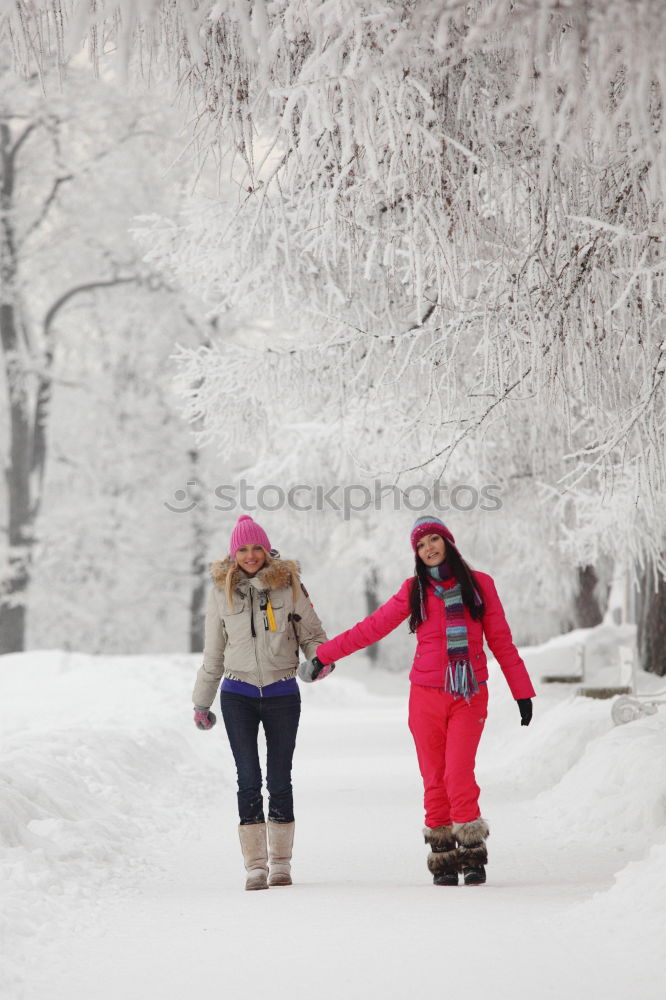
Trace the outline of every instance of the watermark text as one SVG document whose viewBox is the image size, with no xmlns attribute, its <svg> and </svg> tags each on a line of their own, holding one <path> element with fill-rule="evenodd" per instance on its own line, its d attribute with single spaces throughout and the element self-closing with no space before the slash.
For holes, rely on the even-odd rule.
<svg viewBox="0 0 666 1000">
<path fill-rule="evenodd" d="M 388 507 L 396 511 L 406 510 L 417 514 L 429 511 L 444 513 L 452 511 L 467 512 L 478 509 L 489 513 L 502 509 L 501 487 L 496 484 L 471 485 L 466 483 L 459 483 L 449 486 L 434 480 L 431 485 L 417 484 L 401 487 L 375 479 L 371 485 L 356 483 L 329 485 L 302 483 L 285 486 L 269 483 L 258 486 L 241 479 L 236 485 L 219 485 L 212 491 L 213 509 L 223 512 L 244 511 L 250 513 L 257 511 L 268 512 L 287 510 L 303 513 L 330 511 L 338 512 L 346 522 L 356 513 Z M 187 513 L 208 502 L 197 480 L 189 480 L 186 485 L 189 489 L 175 489 L 172 500 L 162 502 L 169 511 L 180 514 Z"/>
</svg>

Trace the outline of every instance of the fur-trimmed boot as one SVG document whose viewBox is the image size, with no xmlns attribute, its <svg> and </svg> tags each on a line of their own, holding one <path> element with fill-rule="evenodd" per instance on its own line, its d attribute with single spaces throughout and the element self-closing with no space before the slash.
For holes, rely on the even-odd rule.
<svg viewBox="0 0 666 1000">
<path fill-rule="evenodd" d="M 485 883 L 486 879 L 485 866 L 488 860 L 486 844 L 486 839 L 489 835 L 489 828 L 487 823 L 482 817 L 463 824 L 453 823 L 453 831 L 458 847 L 458 856 L 462 871 L 465 885 L 476 885 Z"/>
<path fill-rule="evenodd" d="M 425 827 L 423 831 L 425 842 L 429 845 L 430 849 L 427 860 L 427 866 L 433 877 L 434 885 L 457 886 L 460 863 L 452 826 L 448 825 L 434 828 Z"/>
<path fill-rule="evenodd" d="M 247 876 L 245 890 L 256 890 L 268 888 L 267 878 L 268 874 L 268 860 L 266 826 L 264 822 L 255 824 L 239 825 L 239 835 Z"/>
<path fill-rule="evenodd" d="M 286 886 L 292 884 L 291 871 L 291 861 L 294 837 L 295 823 L 279 823 L 268 821 L 269 867 L 268 886 Z"/>
</svg>

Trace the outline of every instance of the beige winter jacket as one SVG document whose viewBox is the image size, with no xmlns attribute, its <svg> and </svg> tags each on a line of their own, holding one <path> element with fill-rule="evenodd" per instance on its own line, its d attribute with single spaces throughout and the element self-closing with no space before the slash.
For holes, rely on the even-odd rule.
<svg viewBox="0 0 666 1000">
<path fill-rule="evenodd" d="M 299 659 L 299 645 L 308 659 L 315 655 L 317 649 L 327 638 L 320 621 L 298 577 L 298 566 L 293 562 L 276 558 L 250 578 L 230 559 L 212 563 L 211 572 L 215 584 L 209 595 L 205 625 L 205 643 L 203 663 L 198 672 L 193 694 L 193 704 L 206 709 L 213 704 L 222 675 L 261 687 L 296 675 Z M 225 583 L 229 572 L 233 573 L 233 605 L 228 606 L 225 594 Z M 270 627 L 270 614 L 261 608 L 269 597 L 275 628 Z"/>
</svg>

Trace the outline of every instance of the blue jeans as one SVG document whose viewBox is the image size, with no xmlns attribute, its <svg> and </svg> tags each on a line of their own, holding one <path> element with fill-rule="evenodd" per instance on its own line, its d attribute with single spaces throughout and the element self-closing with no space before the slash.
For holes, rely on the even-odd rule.
<svg viewBox="0 0 666 1000">
<path fill-rule="evenodd" d="M 266 780 L 269 796 L 268 819 L 278 823 L 288 823 L 294 821 L 291 776 L 292 762 L 301 710 L 300 694 L 282 695 L 263 698 L 252 697 L 222 690 L 220 698 L 222 715 L 237 769 L 238 787 L 238 808 L 241 826 L 265 822 L 262 792 L 262 776 L 258 748 L 259 725 L 263 724 L 267 749 L 267 763 Z"/>
</svg>

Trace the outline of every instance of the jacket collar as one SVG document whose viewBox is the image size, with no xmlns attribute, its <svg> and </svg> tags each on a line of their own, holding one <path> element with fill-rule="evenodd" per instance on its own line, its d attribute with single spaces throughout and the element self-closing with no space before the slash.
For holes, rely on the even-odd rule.
<svg viewBox="0 0 666 1000">
<path fill-rule="evenodd" d="M 283 560 L 278 557 L 274 558 L 253 577 L 249 577 L 240 569 L 235 561 L 228 558 L 214 562 L 211 567 L 211 574 L 216 585 L 220 589 L 224 589 L 228 575 L 232 573 L 232 588 L 245 592 L 250 586 L 261 591 L 271 591 L 290 586 L 293 580 L 298 578 L 299 572 L 298 564 L 291 560 Z"/>
</svg>

